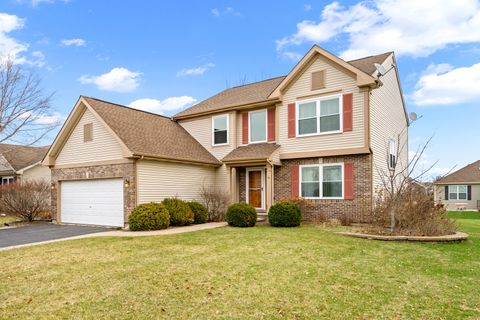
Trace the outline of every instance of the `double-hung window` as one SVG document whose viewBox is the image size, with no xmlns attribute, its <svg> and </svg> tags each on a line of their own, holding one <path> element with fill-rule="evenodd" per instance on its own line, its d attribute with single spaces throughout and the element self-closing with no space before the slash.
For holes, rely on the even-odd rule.
<svg viewBox="0 0 480 320">
<path fill-rule="evenodd" d="M 341 120 L 342 107 L 341 109 L 342 100 L 341 96 L 332 96 L 319 99 L 302 102 L 297 102 L 297 136 L 304 136 L 340 132 L 342 129 Z"/>
<path fill-rule="evenodd" d="M 449 195 L 449 199 L 454 200 L 466 200 L 467 198 L 467 186 L 465 185 L 449 185 L 448 187 Z"/>
<path fill-rule="evenodd" d="M 16 179 L 12 176 L 5 176 L 7 177 L 2 177 L 1 182 L 2 185 L 7 185 L 13 183 L 15 180 Z"/>
<path fill-rule="evenodd" d="M 229 119 L 228 115 L 220 115 L 222 116 L 217 116 L 212 118 L 213 138 L 212 144 L 215 146 L 228 144 Z"/>
<path fill-rule="evenodd" d="M 324 164 L 322 165 L 306 165 L 300 166 L 300 195 L 305 198 L 329 199 L 339 199 L 343 198 L 343 164 Z"/>
<path fill-rule="evenodd" d="M 249 143 L 256 143 L 267 142 L 267 110 L 260 110 L 258 111 L 253 111 L 249 112 Z"/>
</svg>

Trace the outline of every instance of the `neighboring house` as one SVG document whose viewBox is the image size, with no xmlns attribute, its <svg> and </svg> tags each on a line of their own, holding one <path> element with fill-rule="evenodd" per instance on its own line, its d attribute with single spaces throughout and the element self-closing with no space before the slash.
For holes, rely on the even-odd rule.
<svg viewBox="0 0 480 320">
<path fill-rule="evenodd" d="M 478 160 L 440 179 L 434 183 L 435 188 L 434 197 L 436 203 L 443 204 L 447 210 L 480 210 L 480 160 Z"/>
<path fill-rule="evenodd" d="M 44 180 L 50 182 L 51 179 L 50 168 L 42 166 L 42 161 L 47 152 L 49 147 L 40 147 L 26 146 L 7 144 L 0 144 L 0 184 L 4 185 L 19 180 Z"/>
<path fill-rule="evenodd" d="M 201 186 L 213 186 L 229 194 L 231 202 L 246 201 L 260 212 L 267 212 L 272 204 L 283 199 L 299 196 L 313 200 L 303 218 L 314 221 L 321 215 L 334 218 L 348 213 L 357 221 L 367 220 L 374 201 L 375 190 L 381 188 L 381 171 L 388 171 L 389 162 L 398 162 L 400 169 L 406 165 L 408 149 L 396 145 L 399 135 L 402 146 L 407 143 L 408 123 L 393 52 L 347 62 L 315 45 L 288 75 L 228 89 L 169 118 L 92 98 L 81 96 L 43 161 L 52 168 L 53 212 L 58 222 L 124 226 L 131 210 L 139 204 L 176 196 L 188 200 L 192 199 L 201 200 L 200 191 Z M 382 64 L 388 72 L 379 78 L 373 63 Z M 397 150 L 401 150 L 399 160 L 395 156 Z"/>
</svg>

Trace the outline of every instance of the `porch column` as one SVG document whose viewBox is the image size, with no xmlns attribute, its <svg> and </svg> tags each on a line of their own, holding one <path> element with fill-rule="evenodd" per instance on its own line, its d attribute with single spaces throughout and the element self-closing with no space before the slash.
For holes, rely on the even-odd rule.
<svg viewBox="0 0 480 320">
<path fill-rule="evenodd" d="M 236 203 L 239 201 L 238 182 L 237 175 L 237 171 L 236 167 L 230 167 L 230 198 L 232 203 Z"/>
<path fill-rule="evenodd" d="M 265 197 L 266 203 L 265 202 L 265 207 L 267 214 L 270 207 L 273 203 L 273 167 L 271 164 L 267 164 L 266 169 Z"/>
</svg>

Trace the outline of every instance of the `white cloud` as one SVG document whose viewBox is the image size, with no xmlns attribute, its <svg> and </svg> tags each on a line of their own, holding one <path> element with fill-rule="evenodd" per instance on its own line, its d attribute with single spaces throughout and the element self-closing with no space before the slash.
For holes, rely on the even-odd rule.
<svg viewBox="0 0 480 320">
<path fill-rule="evenodd" d="M 189 76 L 194 75 L 202 75 L 207 71 L 215 66 L 215 64 L 211 63 L 209 63 L 207 64 L 199 67 L 187 69 L 182 69 L 177 72 L 177 77 Z"/>
<path fill-rule="evenodd" d="M 296 32 L 277 41 L 277 50 L 283 50 L 289 46 L 299 45 L 305 43 L 321 43 L 343 36 L 347 36 L 348 48 L 340 54 L 346 60 L 393 50 L 399 55 L 407 55 L 415 57 L 425 57 L 450 44 L 474 43 L 480 41 L 480 3 L 476 0 L 457 0 L 453 6 L 451 0 L 422 1 L 413 0 L 374 0 L 363 1 L 348 7 L 343 7 L 337 1 L 325 6 L 318 21 L 305 20 L 298 23 Z"/>
<path fill-rule="evenodd" d="M 67 46 L 85 46 L 86 44 L 86 40 L 79 38 L 75 38 L 73 39 L 67 39 L 61 40 L 62 45 Z"/>
<path fill-rule="evenodd" d="M 82 75 L 78 80 L 83 84 L 94 84 L 100 90 L 106 91 L 123 92 L 130 92 L 135 90 L 139 85 L 141 73 L 132 71 L 122 67 L 117 67 L 106 73 L 98 76 Z"/>
<path fill-rule="evenodd" d="M 235 9 L 231 7 L 227 7 L 223 9 L 215 8 L 211 9 L 211 11 L 212 15 L 216 17 L 225 16 L 229 15 L 240 16 L 240 13 L 235 10 Z"/>
<path fill-rule="evenodd" d="M 65 116 L 64 116 L 57 112 L 53 113 L 54 114 L 46 115 L 43 114 L 41 115 L 38 114 L 33 116 L 31 112 L 25 112 L 19 116 L 23 119 L 31 117 L 31 123 L 41 125 L 59 125 L 65 120 Z"/>
<path fill-rule="evenodd" d="M 130 103 L 129 106 L 130 107 L 137 109 L 155 113 L 162 114 L 169 111 L 179 110 L 192 104 L 197 101 L 197 100 L 192 97 L 188 96 L 182 96 L 178 97 L 170 97 L 162 100 L 146 98 L 136 100 Z"/>
<path fill-rule="evenodd" d="M 287 51 L 282 53 L 282 56 L 294 62 L 298 62 L 302 57 L 303 56 L 299 53 L 290 51 Z"/>
<path fill-rule="evenodd" d="M 480 98 L 480 62 L 471 66 L 455 68 L 448 64 L 430 65 L 415 85 L 415 92 L 409 97 L 418 105 L 447 105 L 473 102 L 477 102 Z"/>
<path fill-rule="evenodd" d="M 310 4 L 305 4 L 304 6 L 304 10 L 308 12 L 309 11 L 313 8 L 312 7 Z"/>
<path fill-rule="evenodd" d="M 60 2 L 67 3 L 71 1 L 69 0 L 17 0 L 18 3 L 23 4 L 29 4 L 33 7 L 37 7 L 39 5 L 43 3 L 51 3 Z"/>
</svg>

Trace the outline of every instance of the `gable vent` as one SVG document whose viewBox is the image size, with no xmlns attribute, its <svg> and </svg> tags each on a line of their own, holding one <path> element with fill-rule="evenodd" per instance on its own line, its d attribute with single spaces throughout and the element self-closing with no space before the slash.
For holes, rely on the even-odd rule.
<svg viewBox="0 0 480 320">
<path fill-rule="evenodd" d="M 316 90 L 325 88 L 325 70 L 320 71 L 312 72 L 312 83 L 311 90 Z"/>
</svg>

